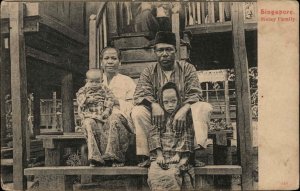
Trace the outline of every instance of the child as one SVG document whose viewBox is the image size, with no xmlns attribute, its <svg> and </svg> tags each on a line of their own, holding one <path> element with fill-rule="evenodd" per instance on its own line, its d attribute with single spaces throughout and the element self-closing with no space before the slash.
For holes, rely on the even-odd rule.
<svg viewBox="0 0 300 191">
<path fill-rule="evenodd" d="M 116 143 L 115 139 L 119 139 L 119 135 L 125 137 L 125 131 L 120 121 L 120 116 L 112 113 L 113 107 L 115 106 L 114 101 L 115 99 L 113 94 L 102 82 L 102 74 L 100 70 L 96 69 L 90 69 L 86 74 L 86 85 L 79 89 L 76 95 L 78 104 L 78 113 L 81 119 L 82 127 L 87 139 L 88 155 L 88 160 L 90 161 L 90 165 L 93 166 L 103 165 L 105 162 L 105 160 L 115 160 L 114 158 L 110 159 L 106 159 L 105 156 L 109 155 L 109 156 L 113 155 L 115 158 L 123 161 L 123 152 L 119 152 L 119 147 L 112 147 L 112 145 Z M 118 130 L 114 129 L 118 128 Z"/>
<path fill-rule="evenodd" d="M 168 164 L 178 164 L 183 165 L 187 164 L 189 156 L 192 151 L 193 143 L 193 129 L 191 125 L 191 120 L 186 122 L 190 124 L 190 126 L 188 125 L 180 132 L 176 132 L 173 126 L 173 120 L 176 113 L 181 107 L 181 103 L 177 87 L 175 83 L 169 82 L 162 87 L 161 92 L 160 103 L 165 112 L 165 123 L 164 128 L 160 129 L 153 127 L 150 134 L 150 144 L 154 146 L 152 149 L 150 145 L 151 157 L 153 161 L 154 158 L 158 164 L 163 168 L 168 168 Z"/>
<path fill-rule="evenodd" d="M 114 97 L 112 93 L 107 87 L 102 84 L 102 78 L 101 71 L 98 69 L 91 69 L 86 73 L 86 77 L 87 77 L 85 86 L 81 88 L 80 89 L 77 94 L 77 99 L 79 108 L 79 115 L 80 113 L 82 119 L 88 118 L 95 119 L 99 120 L 103 122 L 108 118 L 113 108 L 114 104 Z"/>
<path fill-rule="evenodd" d="M 193 128 L 191 125 L 191 119 L 187 119 L 187 126 L 180 131 L 182 132 L 176 132 L 173 124 L 174 116 L 181 106 L 181 103 L 176 84 L 168 82 L 161 89 L 160 103 L 165 112 L 165 124 L 163 128 L 159 129 L 154 125 L 150 131 L 149 143 L 150 155 L 152 161 L 148 173 L 148 184 L 151 190 L 180 190 L 183 186 L 183 182 L 185 182 L 185 186 L 187 190 L 192 190 L 194 177 L 193 168 L 188 163 L 188 161 L 190 154 L 193 150 Z"/>
</svg>

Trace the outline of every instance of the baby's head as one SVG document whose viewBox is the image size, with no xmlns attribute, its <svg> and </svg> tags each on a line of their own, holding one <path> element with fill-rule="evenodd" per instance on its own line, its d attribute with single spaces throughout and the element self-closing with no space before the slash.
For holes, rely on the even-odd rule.
<svg viewBox="0 0 300 191">
<path fill-rule="evenodd" d="M 171 82 L 168 82 L 163 86 L 161 90 L 161 94 L 162 98 L 161 97 L 162 105 L 163 107 L 166 112 L 170 114 L 174 112 L 179 104 L 180 104 L 180 102 L 178 90 L 175 83 Z"/>
<path fill-rule="evenodd" d="M 102 72 L 98 69 L 91 69 L 87 71 L 86 76 L 86 87 L 93 88 L 97 88 L 101 86 L 102 78 Z"/>
</svg>

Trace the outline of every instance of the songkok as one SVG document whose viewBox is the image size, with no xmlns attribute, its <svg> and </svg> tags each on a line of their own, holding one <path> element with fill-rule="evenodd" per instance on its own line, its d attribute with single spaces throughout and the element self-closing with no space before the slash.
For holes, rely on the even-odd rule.
<svg viewBox="0 0 300 191">
<path fill-rule="evenodd" d="M 176 37 L 174 33 L 165 31 L 161 31 L 157 33 L 154 41 L 154 44 L 163 43 L 170 44 L 176 46 Z"/>
</svg>

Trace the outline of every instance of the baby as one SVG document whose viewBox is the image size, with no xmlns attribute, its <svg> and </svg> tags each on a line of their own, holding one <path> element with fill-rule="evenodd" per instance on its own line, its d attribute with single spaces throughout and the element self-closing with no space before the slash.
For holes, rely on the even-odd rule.
<svg viewBox="0 0 300 191">
<path fill-rule="evenodd" d="M 77 96 L 78 108 L 78 112 L 80 116 L 82 119 L 89 118 L 100 120 L 100 121 L 105 122 L 106 120 L 110 115 L 114 105 L 114 101 L 115 99 L 113 94 L 102 82 L 102 74 L 100 70 L 98 69 L 91 69 L 87 71 L 86 76 L 87 77 L 85 86 L 79 89 L 79 90 L 76 95 Z"/>
<path fill-rule="evenodd" d="M 160 129 L 153 127 L 150 132 L 150 145 L 153 145 L 152 149 L 150 148 L 152 157 L 154 155 L 156 161 L 163 169 L 167 169 L 169 164 L 173 164 L 178 163 L 181 165 L 187 164 L 189 156 L 192 151 L 193 141 L 193 130 L 190 124 L 186 126 L 181 132 L 175 132 L 175 128 L 173 126 L 173 120 L 176 113 L 181 107 L 181 103 L 177 87 L 175 83 L 169 82 L 162 87 L 161 92 L 160 103 L 165 112 L 165 123 L 164 128 Z"/>
</svg>

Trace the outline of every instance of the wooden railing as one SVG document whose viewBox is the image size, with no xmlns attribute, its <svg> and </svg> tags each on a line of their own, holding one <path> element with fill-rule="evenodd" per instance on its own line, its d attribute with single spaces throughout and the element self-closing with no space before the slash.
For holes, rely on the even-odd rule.
<svg viewBox="0 0 300 191">
<path fill-rule="evenodd" d="M 188 2 L 185 7 L 185 21 L 186 27 L 206 24 L 209 23 L 220 23 L 231 22 L 231 3 L 229 2 L 219 2 L 213 1 L 209 2 Z M 256 2 L 245 2 L 243 3 L 244 9 L 244 18 L 245 22 L 255 22 L 257 18 L 257 6 Z"/>
<path fill-rule="evenodd" d="M 100 52 L 103 48 L 107 46 L 108 29 L 106 12 L 106 8 L 107 2 L 103 2 L 98 11 L 97 15 L 92 15 L 90 16 L 89 27 L 89 68 L 100 68 Z"/>
</svg>

